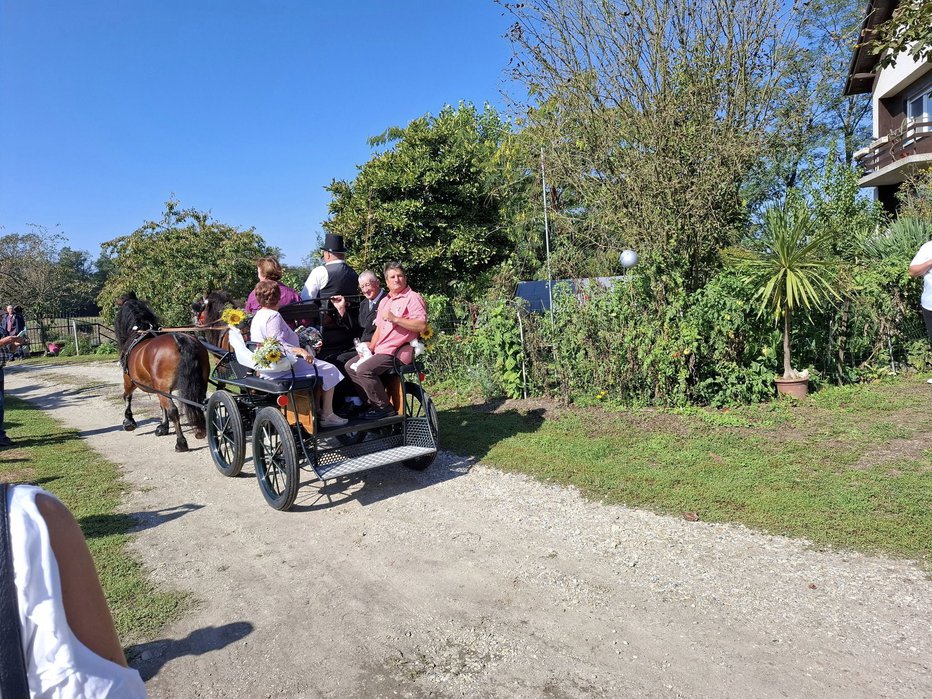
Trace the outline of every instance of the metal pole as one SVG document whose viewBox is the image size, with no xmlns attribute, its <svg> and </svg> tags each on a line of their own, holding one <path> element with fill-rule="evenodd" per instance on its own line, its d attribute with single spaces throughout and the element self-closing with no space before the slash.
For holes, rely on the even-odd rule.
<svg viewBox="0 0 932 699">
<path fill-rule="evenodd" d="M 516 311 L 518 321 L 520 337 L 521 347 L 522 377 L 523 398 L 526 400 L 528 396 L 527 389 L 527 383 L 525 357 L 525 339 L 520 307 Z"/>
<path fill-rule="evenodd" d="M 74 320 L 72 320 L 72 325 L 75 344 L 75 356 L 80 355 L 79 342 L 78 332 L 77 327 L 77 322 Z"/>
<path fill-rule="evenodd" d="M 546 258 L 548 285 L 548 295 L 550 310 L 550 317 L 552 328 L 554 325 L 553 295 L 552 292 L 552 278 L 550 258 L 549 229 L 547 201 L 547 190 L 544 163 L 544 150 L 541 146 L 540 158 L 542 182 L 543 204 L 545 235 Z"/>
</svg>

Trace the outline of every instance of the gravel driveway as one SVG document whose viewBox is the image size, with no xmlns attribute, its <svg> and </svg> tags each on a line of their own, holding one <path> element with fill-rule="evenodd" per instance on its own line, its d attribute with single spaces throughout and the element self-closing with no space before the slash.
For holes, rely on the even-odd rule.
<svg viewBox="0 0 932 699">
<path fill-rule="evenodd" d="M 305 481 L 293 511 L 279 514 L 264 503 L 248 461 L 240 478 L 225 479 L 215 470 L 204 442 L 189 438 L 193 451 L 176 455 L 173 438 L 153 436 L 158 401 L 136 394 L 137 432 L 123 433 L 118 366 L 104 364 L 61 367 L 8 366 L 7 390 L 44 408 L 55 418 L 79 430 L 92 448 L 122 465 L 129 486 L 124 507 L 140 521 L 134 549 L 160 584 L 189 591 L 200 601 L 191 612 L 136 650 L 151 697 L 677 697 L 932 697 L 932 580 L 910 562 L 813 549 L 803 541 L 760 534 L 740 526 L 696 522 L 584 501 L 574 490 L 545 485 L 446 453 L 424 474 L 389 466 L 329 484 Z"/>
</svg>

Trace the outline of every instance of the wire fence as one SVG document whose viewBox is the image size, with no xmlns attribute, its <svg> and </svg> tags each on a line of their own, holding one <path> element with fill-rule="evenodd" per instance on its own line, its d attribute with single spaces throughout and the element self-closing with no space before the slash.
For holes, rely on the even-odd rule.
<svg viewBox="0 0 932 699">
<path fill-rule="evenodd" d="M 99 316 L 60 316 L 28 320 L 25 329 L 28 346 L 28 353 L 33 354 L 57 353 L 57 349 L 67 345 L 74 346 L 76 354 L 94 350 L 107 342 L 116 345 L 116 336 L 113 327 L 103 322 Z"/>
</svg>

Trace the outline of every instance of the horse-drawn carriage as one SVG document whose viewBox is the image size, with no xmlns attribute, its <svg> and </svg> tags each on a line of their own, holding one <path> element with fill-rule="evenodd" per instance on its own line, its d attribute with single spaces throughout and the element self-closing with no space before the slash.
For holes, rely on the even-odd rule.
<svg viewBox="0 0 932 699">
<path fill-rule="evenodd" d="M 163 398 L 179 400 L 187 407 L 198 406 L 206 419 L 206 435 L 211 455 L 218 470 L 227 477 L 238 476 L 245 462 L 247 441 L 251 441 L 254 467 L 261 491 L 269 505 L 278 510 L 287 510 L 293 505 L 299 490 L 301 469 L 308 469 L 322 482 L 389 464 L 400 463 L 413 470 L 423 470 L 430 466 L 437 454 L 438 426 L 436 412 L 422 384 L 424 368 L 416 358 L 406 364 L 397 358 L 393 369 L 382 376 L 395 413 L 379 420 L 351 419 L 345 426 L 324 429 L 320 424 L 314 392 L 319 389 L 320 380 L 317 376 L 271 379 L 258 376 L 249 348 L 235 329 L 230 329 L 229 348 L 202 340 L 203 347 L 217 359 L 208 381 L 216 390 L 203 403 L 153 390 Z M 300 318 L 305 304 L 289 307 L 289 318 Z M 307 313 L 317 313 L 317 309 L 307 303 Z M 137 383 L 144 391 L 151 388 Z"/>
</svg>

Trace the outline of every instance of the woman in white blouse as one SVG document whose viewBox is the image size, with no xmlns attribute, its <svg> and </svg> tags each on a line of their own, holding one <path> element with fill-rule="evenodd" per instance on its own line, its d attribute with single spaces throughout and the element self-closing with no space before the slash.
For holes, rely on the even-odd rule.
<svg viewBox="0 0 932 699">
<path fill-rule="evenodd" d="M 277 282 L 270 280 L 262 280 L 255 286 L 255 297 L 261 307 L 252 320 L 250 330 L 250 340 L 258 342 L 270 337 L 274 338 L 281 343 L 287 352 L 298 358 L 293 368 L 295 376 L 320 376 L 322 383 L 322 391 L 319 424 L 323 427 L 338 427 L 346 424 L 347 420 L 333 413 L 333 394 L 335 386 L 344 378 L 337 367 L 332 364 L 316 359 L 312 353 L 301 347 L 297 334 L 291 329 L 277 310 L 280 297 L 280 290 Z M 291 376 L 291 369 L 277 372 L 259 370 L 260 375 L 270 378 L 285 378 Z"/>
</svg>

